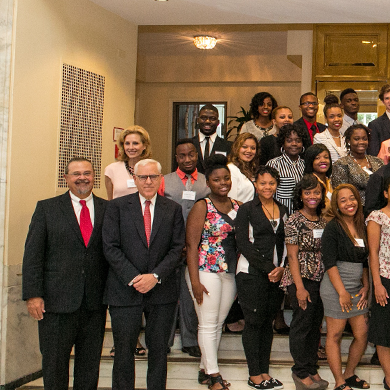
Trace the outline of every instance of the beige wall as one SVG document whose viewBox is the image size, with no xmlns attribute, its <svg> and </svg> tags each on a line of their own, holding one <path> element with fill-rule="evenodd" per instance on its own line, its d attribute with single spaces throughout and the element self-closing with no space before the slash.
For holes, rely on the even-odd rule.
<svg viewBox="0 0 390 390">
<path fill-rule="evenodd" d="M 64 62 L 105 76 L 105 97 L 103 129 L 102 169 L 113 161 L 114 147 L 112 140 L 112 130 L 114 126 L 123 127 L 133 124 L 137 41 L 137 27 L 121 18 L 104 10 L 87 0 L 66 0 L 62 1 L 44 0 L 20 0 L 16 4 L 14 19 L 13 60 L 13 84 L 11 88 L 11 110 L 8 146 L 8 164 L 6 222 L 6 240 L 4 264 L 9 275 L 5 282 L 8 293 L 8 304 L 7 313 L 3 312 L 2 325 L 1 384 L 9 382 L 40 369 L 40 361 L 37 346 L 37 329 L 36 322 L 27 317 L 25 306 L 21 301 L 20 274 L 24 243 L 30 219 L 38 200 L 57 195 L 56 184 L 59 122 L 60 114 L 61 68 Z M 104 186 L 95 192 L 101 196 L 105 196 Z"/>
</svg>

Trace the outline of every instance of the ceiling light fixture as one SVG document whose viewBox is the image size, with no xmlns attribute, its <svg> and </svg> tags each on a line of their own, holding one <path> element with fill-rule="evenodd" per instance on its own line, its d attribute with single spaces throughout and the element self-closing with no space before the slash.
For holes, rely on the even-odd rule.
<svg viewBox="0 0 390 390">
<path fill-rule="evenodd" d="M 217 40 L 215 37 L 205 36 L 195 36 L 193 40 L 195 46 L 199 49 L 213 49 L 215 46 L 217 42 Z"/>
</svg>

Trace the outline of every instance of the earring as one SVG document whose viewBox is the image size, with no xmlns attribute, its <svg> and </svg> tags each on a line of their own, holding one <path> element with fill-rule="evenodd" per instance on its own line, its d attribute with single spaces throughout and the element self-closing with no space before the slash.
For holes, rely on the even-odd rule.
<svg viewBox="0 0 390 390">
<path fill-rule="evenodd" d="M 283 147 L 283 145 L 280 149 L 280 150 L 282 154 L 286 152 L 285 151 Z"/>
<path fill-rule="evenodd" d="M 304 153 L 305 152 L 305 148 L 306 147 L 302 146 L 302 150 L 301 153 Z"/>
</svg>

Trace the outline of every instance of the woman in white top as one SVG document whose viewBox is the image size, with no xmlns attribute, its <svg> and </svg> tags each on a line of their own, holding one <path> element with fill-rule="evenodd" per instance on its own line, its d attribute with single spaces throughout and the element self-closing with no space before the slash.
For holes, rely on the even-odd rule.
<svg viewBox="0 0 390 390">
<path fill-rule="evenodd" d="M 266 92 L 260 92 L 253 96 L 250 106 L 250 109 L 253 120 L 246 122 L 242 127 L 240 133 L 242 134 L 248 132 L 252 134 L 256 137 L 258 141 L 263 137 L 274 133 L 273 124 L 271 116 L 272 112 L 278 105 L 276 100 L 270 93 Z"/>
<path fill-rule="evenodd" d="M 133 193 L 137 191 L 133 178 L 135 164 L 142 159 L 146 159 L 151 157 L 151 144 L 148 132 L 140 126 L 131 126 L 121 132 L 118 141 L 119 154 L 118 161 L 107 166 L 105 170 L 105 183 L 108 200 Z"/>
<path fill-rule="evenodd" d="M 344 136 L 339 132 L 343 124 L 343 111 L 341 107 L 338 103 L 338 98 L 334 95 L 327 95 L 324 100 L 326 104 L 324 108 L 324 114 L 327 121 L 328 127 L 325 131 L 315 134 L 313 140 L 313 144 L 319 143 L 324 144 L 330 152 L 332 163 L 336 162 L 338 159 L 347 155 L 347 151 Z"/>
<path fill-rule="evenodd" d="M 243 133 L 238 136 L 232 146 L 231 152 L 228 158 L 228 167 L 231 173 L 232 186 L 228 196 L 243 203 L 247 202 L 253 199 L 255 194 L 255 188 L 253 183 L 258 166 L 259 154 L 259 145 L 255 136 L 250 133 Z"/>
</svg>

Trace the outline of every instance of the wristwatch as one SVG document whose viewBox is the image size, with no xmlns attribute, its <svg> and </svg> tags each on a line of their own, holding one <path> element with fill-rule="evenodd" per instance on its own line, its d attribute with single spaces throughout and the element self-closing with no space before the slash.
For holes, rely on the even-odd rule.
<svg viewBox="0 0 390 390">
<path fill-rule="evenodd" d="M 155 273 L 151 274 L 156 278 L 158 283 L 162 283 L 161 282 L 158 275 Z"/>
</svg>

